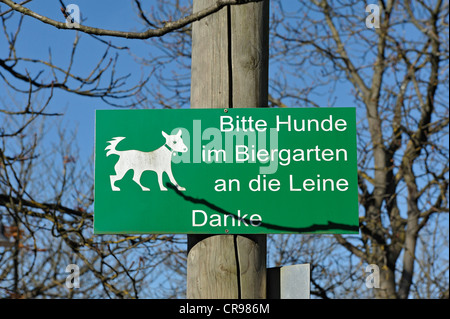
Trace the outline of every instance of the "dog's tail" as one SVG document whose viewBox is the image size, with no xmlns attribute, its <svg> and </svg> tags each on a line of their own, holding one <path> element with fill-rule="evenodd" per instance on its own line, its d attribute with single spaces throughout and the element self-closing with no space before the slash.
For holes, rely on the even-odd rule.
<svg viewBox="0 0 450 319">
<path fill-rule="evenodd" d="M 106 154 L 106 156 L 108 156 L 112 154 L 120 155 L 120 152 L 115 149 L 115 148 L 120 141 L 126 138 L 124 137 L 115 137 L 112 139 L 113 140 L 106 142 L 110 144 L 105 149 L 105 150 L 109 150 Z"/>
</svg>

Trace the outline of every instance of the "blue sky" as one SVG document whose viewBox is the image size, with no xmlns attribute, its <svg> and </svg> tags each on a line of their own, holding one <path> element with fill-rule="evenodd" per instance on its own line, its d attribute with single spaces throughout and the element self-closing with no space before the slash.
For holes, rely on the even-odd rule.
<svg viewBox="0 0 450 319">
<path fill-rule="evenodd" d="M 76 32 L 69 30 L 60 30 L 29 17 L 25 17 L 16 45 L 16 50 L 18 57 L 48 61 L 50 52 L 54 64 L 64 69 L 69 65 L 73 42 L 76 36 Z M 89 156 L 93 152 L 94 136 L 95 109 L 112 108 L 99 99 L 84 97 L 56 89 L 47 111 L 64 113 L 63 121 L 66 127 L 77 127 L 77 139 L 80 144 L 81 157 Z M 98 27 L 125 30 L 137 30 L 141 27 L 130 3 L 122 5 L 110 5 L 105 1 L 81 1 L 70 1 L 77 4 L 80 8 L 85 24 Z M 98 62 L 106 50 L 106 45 L 85 34 L 79 34 L 80 40 L 76 52 L 72 69 L 72 73 L 82 76 L 88 75 Z M 132 86 L 136 84 L 144 71 L 141 68 L 125 50 L 121 50 L 116 69 L 118 75 L 132 74 L 127 85 Z M 59 1 L 29 2 L 28 7 L 35 11 L 58 21 L 63 21 Z M 136 40 L 113 39 L 116 46 L 127 45 L 134 54 L 144 56 L 149 48 L 147 44 L 142 41 Z M 46 70 L 40 77 L 45 81 L 51 80 L 51 74 L 45 66 L 40 66 L 29 63 L 22 63 L 22 70 L 28 70 L 36 75 L 39 70 Z M 5 57 L 8 49 L 2 33 L 0 37 L 0 54 Z M 16 29 L 18 18 L 8 20 L 8 29 L 11 33 Z M 3 83 L 0 86 L 0 94 L 4 95 L 7 89 L 11 95 L 15 93 Z M 26 103 L 26 95 L 17 94 L 15 98 Z M 110 53 L 103 66 L 115 55 L 115 50 L 111 49 Z M 41 98 L 45 100 L 48 96 L 48 91 L 41 94 Z M 0 9 L 5 10 L 6 5 L 2 5 Z M 57 74 L 58 78 L 63 78 L 62 74 Z M 66 1 L 66 5 L 70 3 Z"/>
<path fill-rule="evenodd" d="M 60 30 L 29 17 L 25 17 L 16 46 L 18 56 L 33 59 L 48 60 L 50 49 L 53 63 L 62 68 L 66 68 L 69 64 L 73 43 L 77 32 L 69 30 Z M 65 113 L 62 121 L 66 128 L 77 128 L 77 140 L 80 147 L 80 156 L 84 158 L 92 154 L 94 143 L 95 109 L 113 109 L 100 99 L 84 97 L 56 89 L 50 103 L 48 111 Z M 65 1 L 66 5 L 73 3 L 79 6 L 84 25 L 102 28 L 129 31 L 142 31 L 143 27 L 136 14 L 136 10 L 131 2 L 119 2 L 79 0 L 75 1 Z M 128 46 L 130 51 L 111 49 L 107 60 L 119 54 L 116 72 L 117 76 L 132 74 L 127 81 L 127 87 L 132 87 L 144 76 L 149 74 L 150 70 L 135 61 L 135 57 L 147 58 L 150 52 L 156 52 L 149 41 L 102 37 L 106 41 L 110 41 L 117 46 Z M 81 76 L 87 75 L 98 62 L 106 50 L 106 45 L 85 34 L 79 34 L 80 38 L 72 69 L 73 73 Z M 38 13 L 59 21 L 63 21 L 59 1 L 32 1 L 26 6 Z M 352 106 L 353 98 L 347 90 L 341 87 L 337 95 L 338 99 L 335 105 L 340 106 Z M 31 71 L 37 72 L 47 68 L 29 63 L 22 66 Z M 18 20 L 16 15 L 16 19 L 12 19 L 8 23 L 9 30 L 14 30 Z M 0 54 L 4 56 L 8 49 L 0 39 Z M 270 66 L 271 77 L 277 73 L 279 65 Z M 52 75 L 46 70 L 40 78 L 48 80 Z M 0 95 L 6 87 L 3 83 L 0 87 Z M 153 1 L 145 9 L 149 9 L 157 1 Z M 168 65 L 163 67 L 170 69 L 177 66 Z M 323 106 L 327 106 L 328 102 L 324 97 Z M 62 78 L 62 74 L 58 74 L 58 78 Z M 47 97 L 44 92 L 42 99 Z M 154 85 L 151 78 L 150 85 Z M 298 105 L 289 105 L 293 107 Z"/>
</svg>

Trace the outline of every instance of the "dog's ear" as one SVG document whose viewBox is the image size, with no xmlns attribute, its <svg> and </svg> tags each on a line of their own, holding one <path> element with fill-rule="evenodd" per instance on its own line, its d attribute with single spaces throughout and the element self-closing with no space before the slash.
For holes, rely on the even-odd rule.
<svg viewBox="0 0 450 319">
<path fill-rule="evenodd" d="M 178 137 L 180 137 L 182 133 L 181 129 L 180 128 L 176 135 Z"/>
<path fill-rule="evenodd" d="M 164 138 L 167 138 L 169 136 L 163 131 L 162 130 L 162 134 Z"/>
</svg>

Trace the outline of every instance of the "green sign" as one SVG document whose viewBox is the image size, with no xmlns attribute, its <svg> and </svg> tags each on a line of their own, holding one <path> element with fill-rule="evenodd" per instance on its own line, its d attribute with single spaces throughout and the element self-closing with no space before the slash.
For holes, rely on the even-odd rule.
<svg viewBox="0 0 450 319">
<path fill-rule="evenodd" d="M 95 163 L 95 187 L 94 230 L 96 234 L 143 233 L 231 234 L 272 233 L 358 233 L 358 206 L 356 140 L 356 108 L 297 108 L 277 109 L 273 108 L 239 109 L 120 110 L 96 110 Z"/>
</svg>

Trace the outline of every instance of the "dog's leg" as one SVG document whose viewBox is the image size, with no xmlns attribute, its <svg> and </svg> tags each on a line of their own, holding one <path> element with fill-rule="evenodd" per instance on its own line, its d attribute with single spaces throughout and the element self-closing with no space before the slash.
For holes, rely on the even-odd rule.
<svg viewBox="0 0 450 319">
<path fill-rule="evenodd" d="M 128 170 L 126 169 L 120 169 L 120 166 L 116 165 L 116 170 L 115 168 L 116 174 L 117 175 L 110 175 L 110 177 L 111 187 L 113 191 L 120 191 L 120 188 L 114 185 L 117 180 L 121 180 L 124 176 Z"/>
<path fill-rule="evenodd" d="M 146 187 L 145 187 L 140 183 L 140 179 L 142 172 L 143 171 L 140 171 L 134 170 L 133 181 L 134 181 L 141 187 L 143 191 L 150 191 L 150 189 Z"/>
<path fill-rule="evenodd" d="M 183 187 L 179 186 L 174 177 L 171 170 L 167 170 L 169 171 L 166 171 L 167 175 L 168 175 L 171 182 L 171 183 L 175 185 L 179 191 L 183 191 L 187 190 Z"/>
<path fill-rule="evenodd" d="M 124 161 L 120 159 L 119 159 L 114 168 L 116 175 L 110 175 L 110 177 L 111 187 L 113 191 L 120 191 L 120 188 L 115 186 L 115 182 L 122 179 L 125 175 L 129 169 L 125 164 L 124 166 Z"/>
<path fill-rule="evenodd" d="M 120 191 L 120 188 L 119 188 L 114 185 L 115 181 L 119 180 L 118 176 L 116 175 L 110 175 L 110 179 L 112 191 Z"/>
<path fill-rule="evenodd" d="M 167 188 L 164 186 L 163 181 L 163 171 L 159 171 L 161 172 L 157 172 L 159 186 L 161 191 L 167 191 Z"/>
</svg>

